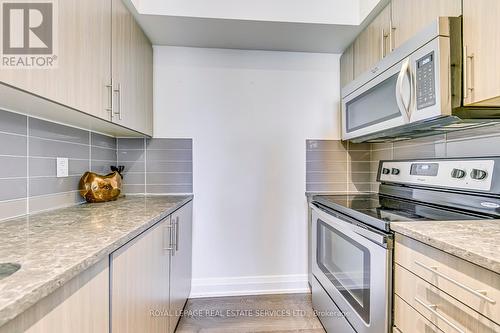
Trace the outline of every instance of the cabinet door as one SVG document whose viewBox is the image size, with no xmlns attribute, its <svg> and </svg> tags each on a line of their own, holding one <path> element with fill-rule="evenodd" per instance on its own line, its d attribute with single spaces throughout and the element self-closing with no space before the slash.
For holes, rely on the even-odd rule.
<svg viewBox="0 0 500 333">
<path fill-rule="evenodd" d="M 11 321 L 0 327 L 0 333 L 12 333 L 16 332 L 31 333 L 101 333 L 108 332 L 109 326 L 109 261 L 107 257 L 75 277 L 55 291 L 44 298 Z"/>
<path fill-rule="evenodd" d="M 167 333 L 169 317 L 168 315 L 169 297 L 169 250 L 170 220 L 167 218 L 142 234 L 115 252 L 111 256 L 111 317 L 113 333 L 135 333 L 139 332 L 158 333 Z"/>
<path fill-rule="evenodd" d="M 400 0 L 392 0 L 392 23 L 393 29 L 392 34 L 394 49 L 400 46 L 405 42 L 435 20 L 440 16 L 458 16 L 462 15 L 462 0 L 420 0 L 416 1 Z"/>
<path fill-rule="evenodd" d="M 148 135 L 152 135 L 153 71 L 153 52 L 151 43 L 135 20 L 133 16 L 121 0 L 112 0 L 112 73 L 114 90 L 113 99 L 113 121 L 121 125 Z"/>
<path fill-rule="evenodd" d="M 172 251 L 171 264 L 170 295 L 170 328 L 169 332 L 174 332 L 176 326 L 180 316 L 180 312 L 183 308 L 189 296 L 191 289 L 192 267 L 191 269 L 192 257 L 192 200 L 172 215 L 172 224 L 174 225 L 175 245 L 175 250 Z"/>
<path fill-rule="evenodd" d="M 0 81 L 20 89 L 70 107 L 96 116 L 110 121 L 110 113 L 106 110 L 109 106 L 110 100 L 110 91 L 106 86 L 111 83 L 111 69 L 110 65 L 111 53 L 111 1 L 93 0 L 65 0 L 58 2 L 58 49 L 57 53 L 58 61 L 57 68 L 45 69 L 0 69 Z"/>
<path fill-rule="evenodd" d="M 463 0 L 463 44 L 467 54 L 466 63 L 464 67 L 464 83 L 464 104 L 468 105 L 472 104 L 490 106 L 500 106 L 500 63 L 499 59 L 500 47 L 500 3 L 498 0 Z"/>
<path fill-rule="evenodd" d="M 389 41 L 390 29 L 390 5 L 387 5 L 382 11 L 365 29 L 357 38 L 354 43 L 354 76 L 355 78 L 371 68 L 375 64 L 389 53 L 390 49 Z"/>
<path fill-rule="evenodd" d="M 341 88 L 351 82 L 354 78 L 354 48 L 352 43 L 343 53 L 340 59 L 340 82 Z"/>
</svg>

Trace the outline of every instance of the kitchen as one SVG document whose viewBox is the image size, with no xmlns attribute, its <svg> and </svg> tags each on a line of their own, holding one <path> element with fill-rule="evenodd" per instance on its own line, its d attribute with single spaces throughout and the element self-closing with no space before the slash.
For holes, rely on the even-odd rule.
<svg viewBox="0 0 500 333">
<path fill-rule="evenodd" d="M 0 71 L 0 235 L 0 332 L 430 332 L 500 332 L 500 226 L 499 143 L 500 96 L 498 52 L 500 48 L 500 4 L 495 0 L 331 0 L 316 3 L 273 1 L 234 4 L 221 0 L 212 3 L 145 0 L 31 1 L 2 0 L 2 65 Z"/>
</svg>

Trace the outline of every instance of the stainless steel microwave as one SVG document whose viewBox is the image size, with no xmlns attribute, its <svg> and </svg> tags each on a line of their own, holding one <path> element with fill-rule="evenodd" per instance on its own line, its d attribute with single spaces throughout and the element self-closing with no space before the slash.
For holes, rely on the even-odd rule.
<svg viewBox="0 0 500 333">
<path fill-rule="evenodd" d="M 500 115 L 500 111 L 465 109 L 461 107 L 463 86 L 462 53 L 461 17 L 440 17 L 432 24 L 391 53 L 370 70 L 360 76 L 342 89 L 342 139 L 357 142 L 368 142 L 391 141 L 426 135 L 430 132 L 449 131 L 492 124 L 491 120 Z"/>
</svg>

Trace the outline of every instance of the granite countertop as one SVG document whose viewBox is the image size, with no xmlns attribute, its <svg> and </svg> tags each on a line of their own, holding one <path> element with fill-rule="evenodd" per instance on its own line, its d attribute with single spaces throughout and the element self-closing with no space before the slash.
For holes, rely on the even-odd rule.
<svg viewBox="0 0 500 333">
<path fill-rule="evenodd" d="M 500 274 L 500 220 L 476 220 L 472 221 L 435 221 L 403 222 L 391 222 L 391 229 L 401 234 L 417 240 L 468 261 Z"/>
<path fill-rule="evenodd" d="M 113 202 L 98 204 L 84 204 L 0 222 L 0 262 L 10 262 L 22 264 L 20 270 L 10 276 L 0 280 L 0 326 L 12 319 L 77 275 L 104 258 L 121 246 L 192 199 L 192 196 L 129 196 L 120 198 Z"/>
</svg>

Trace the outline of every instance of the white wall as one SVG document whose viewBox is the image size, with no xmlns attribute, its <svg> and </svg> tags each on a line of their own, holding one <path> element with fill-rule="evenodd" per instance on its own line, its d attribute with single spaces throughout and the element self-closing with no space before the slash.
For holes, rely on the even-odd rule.
<svg viewBox="0 0 500 333">
<path fill-rule="evenodd" d="M 155 46 L 155 137 L 193 137 L 194 207 L 193 296 L 296 291 L 305 291 L 307 270 L 307 237 L 305 187 L 305 138 L 339 139 L 339 55 L 325 54 L 212 49 Z"/>
<path fill-rule="evenodd" d="M 308 0 L 213 0 L 209 1 L 205 0 L 130 0 L 141 14 L 166 15 L 175 16 L 229 19 L 286 22 L 294 22 L 328 24 L 336 24 L 359 25 L 370 12 L 365 10 L 369 7 L 373 8 L 380 0 L 316 0 L 312 3 Z"/>
</svg>

